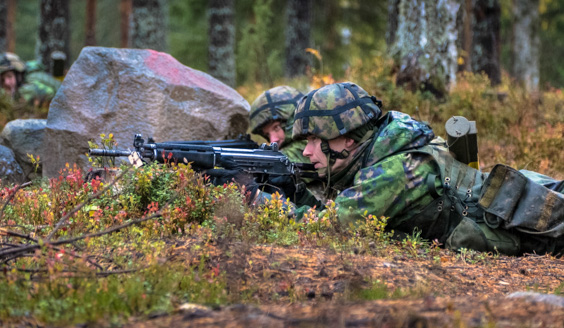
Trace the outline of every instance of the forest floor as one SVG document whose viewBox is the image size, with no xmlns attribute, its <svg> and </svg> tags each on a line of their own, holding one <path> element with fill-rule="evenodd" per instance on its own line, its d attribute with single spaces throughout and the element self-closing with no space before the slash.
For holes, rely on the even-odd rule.
<svg viewBox="0 0 564 328">
<path fill-rule="evenodd" d="M 134 327 L 564 327 L 564 297 L 555 295 L 564 293 L 564 259 L 531 254 L 520 257 L 510 257 L 472 252 L 459 254 L 438 249 L 432 258 L 419 254 L 402 251 L 394 251 L 376 256 L 357 250 L 338 252 L 318 247 L 291 247 L 255 245 L 236 242 L 225 242 L 209 245 L 207 265 L 225 270 L 228 282 L 227 289 L 249 294 L 250 301 L 215 307 L 184 303 L 173 314 L 155 313 L 146 318 L 131 318 L 127 326 Z M 194 241 L 187 240 L 176 243 L 168 261 L 180 261 L 193 265 L 201 260 L 201 250 L 194 250 Z"/>
</svg>

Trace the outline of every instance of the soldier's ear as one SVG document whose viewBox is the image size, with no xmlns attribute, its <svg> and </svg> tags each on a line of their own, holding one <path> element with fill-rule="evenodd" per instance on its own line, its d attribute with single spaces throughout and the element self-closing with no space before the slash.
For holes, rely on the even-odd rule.
<svg viewBox="0 0 564 328">
<path fill-rule="evenodd" d="M 347 149 L 351 149 L 356 147 L 355 145 L 356 141 L 355 141 L 351 138 L 345 136 L 345 148 Z"/>
</svg>

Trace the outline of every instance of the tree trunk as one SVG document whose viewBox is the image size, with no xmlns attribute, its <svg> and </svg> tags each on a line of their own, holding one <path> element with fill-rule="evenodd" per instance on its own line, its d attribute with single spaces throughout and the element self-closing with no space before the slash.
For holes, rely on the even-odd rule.
<svg viewBox="0 0 564 328">
<path fill-rule="evenodd" d="M 472 51 L 471 55 L 472 69 L 475 72 L 485 72 L 494 86 L 501 82 L 500 52 L 501 51 L 500 34 L 500 24 L 501 10 L 499 0 L 474 0 L 474 10 Z"/>
<path fill-rule="evenodd" d="M 539 28 L 539 0 L 514 0 L 513 5 L 513 15 L 514 19 L 513 30 L 513 43 L 512 48 L 513 66 L 512 68 L 514 77 L 529 91 L 534 91 L 538 90 L 539 84 L 539 51 L 540 47 Z"/>
<path fill-rule="evenodd" d="M 131 47 L 144 49 L 145 48 L 161 51 L 167 51 L 167 21 L 168 13 L 166 0 L 133 0 L 132 5 L 131 22 L 132 26 L 130 31 L 131 35 L 130 43 Z"/>
<path fill-rule="evenodd" d="M 120 48 L 129 48 L 129 31 L 131 24 L 132 0 L 121 0 L 120 3 Z"/>
<path fill-rule="evenodd" d="M 63 53 L 66 58 L 70 58 L 69 47 L 69 4 L 68 0 L 41 0 L 40 11 L 39 38 L 36 48 L 36 52 L 41 63 L 52 72 L 53 66 L 53 62 L 51 55 L 55 52 Z M 65 68 L 68 68 L 68 61 L 65 61 Z"/>
<path fill-rule="evenodd" d="M 287 0 L 286 19 L 287 19 L 286 32 L 286 42 L 285 46 L 286 58 L 286 64 L 285 75 L 290 78 L 306 74 L 306 69 L 309 65 L 308 56 L 305 50 L 310 46 L 310 36 L 312 16 L 312 0 Z"/>
<path fill-rule="evenodd" d="M 15 30 L 16 10 L 17 4 L 16 0 L 8 0 L 7 11 L 6 40 L 7 38 L 7 51 L 15 53 L 15 49 L 16 39 Z"/>
<path fill-rule="evenodd" d="M 7 47 L 8 39 L 7 41 L 8 9 L 8 0 L 0 0 L 0 52 L 4 52 L 7 51 Z"/>
<path fill-rule="evenodd" d="M 456 18 L 460 5 L 460 0 L 400 0 L 397 13 L 397 31 L 389 31 L 388 39 L 393 41 L 389 48 L 392 55 L 395 59 L 399 69 L 396 81 L 398 85 L 404 85 L 413 91 L 420 88 L 429 91 L 440 97 L 456 82 L 457 61 L 458 53 L 455 42 L 457 38 Z"/>
<path fill-rule="evenodd" d="M 16 0 L 0 0 L 0 52 L 15 52 L 15 35 L 14 31 Z"/>
<path fill-rule="evenodd" d="M 388 16 L 386 36 L 386 43 L 389 47 L 394 44 L 397 30 L 398 26 L 399 12 L 399 8 L 400 0 L 388 0 Z"/>
<path fill-rule="evenodd" d="M 86 16 L 85 39 L 85 46 L 92 46 L 96 45 L 96 4 L 97 0 L 87 0 L 86 11 Z"/>
<path fill-rule="evenodd" d="M 461 7 L 458 13 L 457 21 L 458 33 L 458 38 L 456 42 L 459 52 L 458 71 L 472 71 L 471 58 L 473 39 L 472 27 L 473 15 L 473 0 L 462 0 Z"/>
<path fill-rule="evenodd" d="M 209 39 L 208 48 L 208 73 L 234 88 L 236 81 L 235 50 L 235 36 L 234 13 L 234 0 L 210 0 L 208 10 L 208 23 L 209 21 L 208 34 Z"/>
</svg>

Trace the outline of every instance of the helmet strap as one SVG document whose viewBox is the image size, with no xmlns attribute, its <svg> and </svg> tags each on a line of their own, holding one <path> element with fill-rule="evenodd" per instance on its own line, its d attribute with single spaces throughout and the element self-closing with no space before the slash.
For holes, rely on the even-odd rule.
<svg viewBox="0 0 564 328">
<path fill-rule="evenodd" d="M 349 150 L 343 149 L 342 151 L 338 152 L 330 148 L 329 144 L 327 140 L 322 140 L 321 144 L 321 148 L 322 152 L 328 155 L 328 166 L 335 164 L 337 158 L 338 159 L 343 159 L 347 158 L 350 154 Z"/>
<path fill-rule="evenodd" d="M 327 178 L 327 180 L 326 187 L 324 191 L 324 195 L 328 198 L 331 184 L 331 168 L 332 164 L 328 164 L 325 169 L 325 174 Z M 328 153 L 326 153 L 327 159 L 327 163 L 329 163 L 330 159 L 330 154 Z"/>
</svg>

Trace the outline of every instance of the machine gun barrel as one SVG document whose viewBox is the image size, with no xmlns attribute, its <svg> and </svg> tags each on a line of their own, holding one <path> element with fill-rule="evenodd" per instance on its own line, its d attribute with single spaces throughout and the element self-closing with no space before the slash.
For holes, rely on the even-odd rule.
<svg viewBox="0 0 564 328">
<path fill-rule="evenodd" d="M 89 149 L 89 155 L 93 156 L 114 157 L 122 157 L 122 156 L 126 157 L 130 155 L 132 151 L 121 150 L 117 150 L 97 149 Z"/>
</svg>

